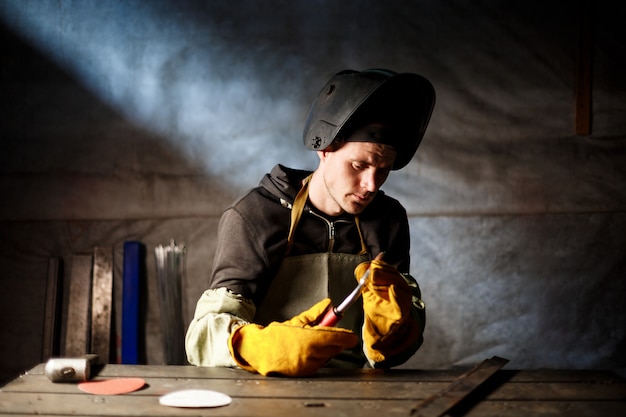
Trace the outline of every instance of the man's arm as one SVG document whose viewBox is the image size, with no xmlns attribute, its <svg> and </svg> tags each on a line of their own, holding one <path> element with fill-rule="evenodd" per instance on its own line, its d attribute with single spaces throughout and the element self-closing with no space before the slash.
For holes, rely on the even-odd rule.
<svg viewBox="0 0 626 417">
<path fill-rule="evenodd" d="M 237 366 L 230 354 L 228 347 L 228 340 L 233 330 L 242 325 L 252 322 L 256 309 L 253 303 L 242 296 L 234 293 L 223 287 L 205 291 L 198 301 L 193 319 L 186 334 L 185 343 L 188 361 L 193 365 L 202 366 L 222 366 L 233 367 Z"/>
</svg>

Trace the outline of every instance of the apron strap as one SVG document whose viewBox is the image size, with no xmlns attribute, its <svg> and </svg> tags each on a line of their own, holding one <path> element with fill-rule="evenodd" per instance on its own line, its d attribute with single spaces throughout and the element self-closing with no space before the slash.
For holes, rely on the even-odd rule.
<svg viewBox="0 0 626 417">
<path fill-rule="evenodd" d="M 367 254 L 367 247 L 365 244 L 360 225 L 360 220 L 358 216 L 359 215 L 355 215 L 355 222 L 359 236 L 361 244 L 361 251 L 357 254 L 359 255 L 363 255 Z"/>
<path fill-rule="evenodd" d="M 286 257 L 290 252 L 294 242 L 294 238 L 295 230 L 301 218 L 309 193 L 309 184 L 313 174 L 311 174 L 303 180 L 303 184 L 295 198 L 292 206 L 291 215 L 290 227 L 285 255 Z M 358 215 L 355 215 L 354 217 L 361 244 L 361 250 L 357 255 L 363 255 L 367 254 L 367 247 L 364 240 L 361 229 L 360 222 Z"/>
<path fill-rule="evenodd" d="M 289 253 L 293 245 L 294 241 L 294 236 L 296 227 L 299 222 L 304 209 L 305 204 L 308 197 L 308 186 L 311 178 L 313 174 L 311 174 L 303 180 L 303 184 L 300 190 L 296 196 L 292 208 L 291 213 L 291 217 L 290 228 L 287 242 L 287 246 L 285 256 Z"/>
</svg>

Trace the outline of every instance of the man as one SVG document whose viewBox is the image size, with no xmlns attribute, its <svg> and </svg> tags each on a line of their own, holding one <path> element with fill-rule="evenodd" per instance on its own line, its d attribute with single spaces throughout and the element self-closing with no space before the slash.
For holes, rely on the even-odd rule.
<svg viewBox="0 0 626 417">
<path fill-rule="evenodd" d="M 406 211 L 399 203 L 379 190 L 391 171 L 402 168 L 410 162 L 423 137 L 434 106 L 435 94 L 431 83 L 417 74 L 399 74 L 386 70 L 373 69 L 359 72 L 348 70 L 336 74 L 321 90 L 309 113 L 304 130 L 304 145 L 319 155 L 319 166 L 313 173 L 277 165 L 260 183 L 226 210 L 219 224 L 218 239 L 210 287 L 200 298 L 186 336 L 186 347 L 189 363 L 201 366 L 239 366 L 252 372 L 298 376 L 314 374 L 322 366 L 362 367 L 367 366 L 386 368 L 404 363 L 422 345 L 425 313 L 418 284 L 409 275 L 409 231 Z M 320 321 L 351 292 L 369 268 L 369 275 L 361 298 L 344 313 L 336 327 L 320 326 Z M 385 260 L 371 260 L 383 251 Z"/>
</svg>

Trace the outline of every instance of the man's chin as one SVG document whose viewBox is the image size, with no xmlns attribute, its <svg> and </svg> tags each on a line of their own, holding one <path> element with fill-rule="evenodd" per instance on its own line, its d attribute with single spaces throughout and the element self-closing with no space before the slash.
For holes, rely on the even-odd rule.
<svg viewBox="0 0 626 417">
<path fill-rule="evenodd" d="M 363 212 L 363 210 L 368 206 L 365 204 L 358 204 L 354 203 L 344 207 L 344 211 L 349 214 L 356 215 L 357 215 Z"/>
</svg>

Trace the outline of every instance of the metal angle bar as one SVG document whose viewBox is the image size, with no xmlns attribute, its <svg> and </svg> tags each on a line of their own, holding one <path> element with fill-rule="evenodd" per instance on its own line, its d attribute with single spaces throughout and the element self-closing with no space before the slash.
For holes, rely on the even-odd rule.
<svg viewBox="0 0 626 417">
<path fill-rule="evenodd" d="M 425 399 L 416 405 L 411 411 L 411 417 L 440 417 L 473 391 L 490 377 L 503 367 L 509 360 L 495 356 L 484 361 L 466 373 L 462 375 L 441 391 Z"/>
</svg>

